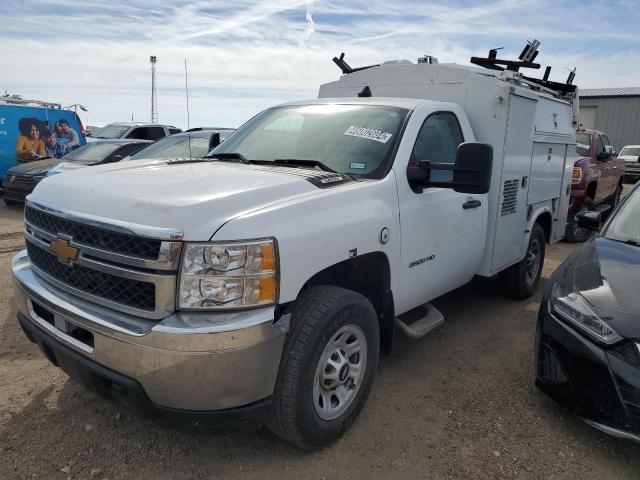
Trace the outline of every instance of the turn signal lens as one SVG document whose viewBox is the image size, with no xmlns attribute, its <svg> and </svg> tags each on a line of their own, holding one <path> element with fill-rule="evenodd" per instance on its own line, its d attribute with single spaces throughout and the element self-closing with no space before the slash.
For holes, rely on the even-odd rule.
<svg viewBox="0 0 640 480">
<path fill-rule="evenodd" d="M 572 184 L 575 185 L 580 183 L 582 179 L 582 171 L 581 169 L 577 167 L 573 169 L 572 180 Z"/>
</svg>

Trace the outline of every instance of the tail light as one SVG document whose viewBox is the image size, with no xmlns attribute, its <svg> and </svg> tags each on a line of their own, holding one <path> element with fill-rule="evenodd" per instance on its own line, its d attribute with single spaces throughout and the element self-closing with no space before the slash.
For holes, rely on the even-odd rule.
<svg viewBox="0 0 640 480">
<path fill-rule="evenodd" d="M 576 166 L 573 170 L 572 177 L 572 185 L 576 185 L 580 183 L 582 179 L 582 169 L 577 167 Z"/>
</svg>

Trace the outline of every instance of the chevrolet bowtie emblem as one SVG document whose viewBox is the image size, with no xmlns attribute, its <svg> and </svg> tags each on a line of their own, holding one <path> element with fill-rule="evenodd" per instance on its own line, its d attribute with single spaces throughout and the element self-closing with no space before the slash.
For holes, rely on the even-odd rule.
<svg viewBox="0 0 640 480">
<path fill-rule="evenodd" d="M 66 239 L 57 238 L 50 242 L 50 251 L 55 254 L 60 261 L 64 263 L 69 263 L 77 258 L 78 253 L 78 249 L 71 246 Z"/>
</svg>

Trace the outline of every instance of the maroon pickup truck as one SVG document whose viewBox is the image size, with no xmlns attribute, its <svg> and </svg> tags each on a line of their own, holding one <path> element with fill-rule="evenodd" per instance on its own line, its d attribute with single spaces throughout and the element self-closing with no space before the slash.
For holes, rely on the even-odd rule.
<svg viewBox="0 0 640 480">
<path fill-rule="evenodd" d="M 622 190 L 622 181 L 625 171 L 625 162 L 617 158 L 606 134 L 599 131 L 582 129 L 577 131 L 576 144 L 576 151 L 577 155 L 574 165 L 565 240 L 572 242 L 578 242 L 586 240 L 590 235 L 589 231 L 579 227 L 575 221 L 575 215 L 581 211 L 590 210 L 598 210 L 603 212 L 604 216 L 618 204 Z"/>
</svg>

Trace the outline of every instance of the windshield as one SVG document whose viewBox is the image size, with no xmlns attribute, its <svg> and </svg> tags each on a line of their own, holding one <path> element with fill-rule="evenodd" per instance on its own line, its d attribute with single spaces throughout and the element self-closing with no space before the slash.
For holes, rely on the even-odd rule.
<svg viewBox="0 0 640 480">
<path fill-rule="evenodd" d="M 628 195 L 631 195 L 621 206 L 612 219 L 605 232 L 604 237 L 609 239 L 632 243 L 640 245 L 640 189 L 637 189 Z"/>
<path fill-rule="evenodd" d="M 582 156 L 589 157 L 590 155 L 590 134 L 586 133 L 578 133 L 576 139 L 576 152 L 578 156 Z"/>
<path fill-rule="evenodd" d="M 622 156 L 633 156 L 637 157 L 640 156 L 640 147 L 624 147 L 620 153 L 619 155 Z"/>
<path fill-rule="evenodd" d="M 68 153 L 60 158 L 61 161 L 89 163 L 101 162 L 114 151 L 122 146 L 122 144 L 104 143 L 88 143 Z"/>
<path fill-rule="evenodd" d="M 117 139 L 121 138 L 124 134 L 131 127 L 124 125 L 126 126 L 111 124 L 97 130 L 92 136 L 92 138 L 113 139 Z"/>
<path fill-rule="evenodd" d="M 191 136 L 191 138 L 185 135 L 165 137 L 153 143 L 139 151 L 130 157 L 131 160 L 165 158 L 171 157 L 182 158 L 201 158 L 208 154 L 210 134 L 205 137 L 199 136 Z"/>
<path fill-rule="evenodd" d="M 266 110 L 250 120 L 212 151 L 210 155 L 225 153 L 241 154 L 248 160 L 272 162 L 279 159 L 311 160 L 319 162 L 339 173 L 365 175 L 372 178 L 380 178 L 384 175 L 392 147 L 396 141 L 407 110 L 394 107 L 365 105 L 322 105 L 311 105 L 278 107 Z"/>
</svg>

